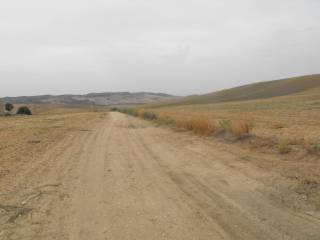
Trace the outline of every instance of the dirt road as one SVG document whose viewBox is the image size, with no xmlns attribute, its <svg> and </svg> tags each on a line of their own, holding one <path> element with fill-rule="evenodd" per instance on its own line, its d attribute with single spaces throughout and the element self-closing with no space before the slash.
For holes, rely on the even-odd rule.
<svg viewBox="0 0 320 240">
<path fill-rule="evenodd" d="M 303 211 L 276 200 L 279 188 L 272 180 L 281 178 L 252 165 L 239 160 L 241 156 L 211 145 L 204 139 L 158 127 L 146 122 L 118 113 L 110 113 L 105 119 L 89 130 L 70 134 L 50 148 L 41 158 L 17 168 L 15 172 L 1 179 L 0 186 L 0 239 L 15 239 L 32 240 L 43 239 L 98 240 L 113 239 L 117 240 L 150 239 L 233 239 L 237 240 L 264 239 L 268 240 L 277 239 L 316 240 L 320 239 L 320 222 L 319 213 L 315 211 Z"/>
</svg>

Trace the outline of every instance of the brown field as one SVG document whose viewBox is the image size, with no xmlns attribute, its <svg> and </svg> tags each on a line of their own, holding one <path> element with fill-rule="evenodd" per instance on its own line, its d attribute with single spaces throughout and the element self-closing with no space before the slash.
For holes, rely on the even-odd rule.
<svg viewBox="0 0 320 240">
<path fill-rule="evenodd" d="M 72 239 L 76 240 L 99 239 L 218 239 L 239 240 L 269 239 L 318 240 L 320 236 L 320 169 L 318 145 L 319 141 L 320 99 L 318 90 L 305 93 L 263 100 L 195 105 L 179 105 L 127 110 L 127 114 L 152 121 L 148 121 L 116 112 L 106 112 L 104 108 L 73 108 L 39 105 L 30 106 L 35 115 L 0 117 L 0 240 L 22 239 L 31 240 Z"/>
<path fill-rule="evenodd" d="M 31 105 L 30 108 L 33 112 L 34 116 L 22 116 L 0 117 L 0 176 L 5 176 L 9 169 L 33 160 L 35 156 L 40 155 L 50 148 L 54 144 L 58 142 L 69 133 L 80 131 L 85 131 L 89 129 L 91 124 L 96 122 L 101 117 L 103 117 L 105 113 L 97 112 L 90 109 L 78 108 L 66 108 L 57 106 L 43 105 Z"/>
</svg>

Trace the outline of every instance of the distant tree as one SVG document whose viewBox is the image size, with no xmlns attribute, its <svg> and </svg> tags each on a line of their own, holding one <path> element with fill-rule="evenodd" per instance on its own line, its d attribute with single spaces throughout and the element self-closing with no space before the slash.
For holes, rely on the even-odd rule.
<svg viewBox="0 0 320 240">
<path fill-rule="evenodd" d="M 112 107 L 111 106 L 110 111 L 114 112 L 118 111 L 118 108 L 116 107 Z"/>
<path fill-rule="evenodd" d="M 5 110 L 9 112 L 10 112 L 14 109 L 14 105 L 10 103 L 6 103 L 5 106 Z"/>
<path fill-rule="evenodd" d="M 26 106 L 22 106 L 18 108 L 17 114 L 22 115 L 32 115 L 32 113 L 30 109 Z"/>
</svg>

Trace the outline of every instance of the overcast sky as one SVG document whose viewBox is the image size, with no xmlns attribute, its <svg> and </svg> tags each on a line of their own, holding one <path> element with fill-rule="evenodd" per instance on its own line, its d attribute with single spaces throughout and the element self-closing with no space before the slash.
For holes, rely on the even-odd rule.
<svg viewBox="0 0 320 240">
<path fill-rule="evenodd" d="M 146 91 L 163 92 L 180 95 L 210 92 L 224 88 L 260 81 L 314 73 L 320 73 L 320 0 L 124 0 L 8 0 L 0 2 L 0 96 L 10 96 L 44 94 L 79 93 L 114 91 Z"/>
</svg>

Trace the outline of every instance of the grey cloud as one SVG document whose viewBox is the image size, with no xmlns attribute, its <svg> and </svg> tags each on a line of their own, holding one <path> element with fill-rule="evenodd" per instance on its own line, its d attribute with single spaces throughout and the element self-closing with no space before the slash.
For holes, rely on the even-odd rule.
<svg viewBox="0 0 320 240">
<path fill-rule="evenodd" d="M 320 38 L 320 2 L 316 0 L 254 0 L 227 0 L 223 1 L 213 0 L 164 0 L 160 1 L 150 0 L 58 0 L 54 1 L 36 0 L 14 0 L 0 2 L 0 96 L 19 95 L 74 93 L 83 93 L 97 91 L 161 91 L 181 95 L 207 92 L 252 82 L 319 72 L 320 49 L 318 45 Z"/>
</svg>

